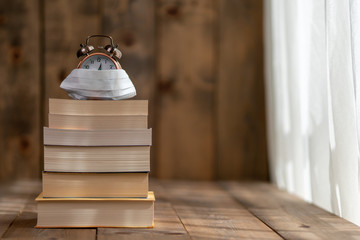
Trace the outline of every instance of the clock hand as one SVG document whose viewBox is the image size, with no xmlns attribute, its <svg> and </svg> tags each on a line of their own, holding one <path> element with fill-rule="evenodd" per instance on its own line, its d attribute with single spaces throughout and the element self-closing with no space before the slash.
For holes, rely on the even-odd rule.
<svg viewBox="0 0 360 240">
<path fill-rule="evenodd" d="M 101 63 L 98 69 L 98 70 L 102 70 L 102 63 Z"/>
</svg>

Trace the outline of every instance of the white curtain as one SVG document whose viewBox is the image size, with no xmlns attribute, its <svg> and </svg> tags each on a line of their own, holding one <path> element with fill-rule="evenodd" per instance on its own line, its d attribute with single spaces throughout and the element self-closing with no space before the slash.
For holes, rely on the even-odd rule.
<svg viewBox="0 0 360 240">
<path fill-rule="evenodd" d="M 272 181 L 280 187 L 340 216 L 360 225 L 359 143 L 360 135 L 360 0 L 264 0 L 265 8 L 265 45 L 267 112 L 269 153 Z"/>
</svg>

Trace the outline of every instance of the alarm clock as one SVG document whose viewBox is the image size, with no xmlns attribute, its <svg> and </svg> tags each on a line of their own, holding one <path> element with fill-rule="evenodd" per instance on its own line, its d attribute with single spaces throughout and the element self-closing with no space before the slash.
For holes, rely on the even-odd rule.
<svg viewBox="0 0 360 240">
<path fill-rule="evenodd" d="M 119 49 L 117 49 L 118 45 L 114 46 L 113 40 L 111 36 L 103 35 L 91 35 L 86 38 L 85 44 L 80 44 L 80 48 L 77 52 L 77 57 L 79 58 L 84 57 L 80 62 L 77 67 L 81 69 L 102 70 L 112 70 L 121 69 L 121 65 L 120 65 L 119 61 L 122 55 Z M 98 47 L 99 49 L 103 49 L 103 52 L 92 52 L 96 49 L 91 45 L 89 45 L 89 40 L 94 37 L 98 37 L 107 38 L 110 40 L 110 45 L 106 45 L 105 47 Z"/>
<path fill-rule="evenodd" d="M 78 100 L 118 100 L 127 99 L 136 96 L 136 90 L 129 76 L 119 63 L 122 53 L 117 49 L 118 45 L 114 45 L 112 37 L 105 35 L 91 35 L 86 38 L 85 44 L 80 44 L 81 48 L 77 52 L 77 57 L 82 59 L 75 70 L 74 68 L 69 75 L 61 83 L 60 88 L 64 89 L 68 94 L 71 97 Z M 103 47 L 99 46 L 97 50 L 91 45 L 89 45 L 89 40 L 95 37 L 100 37 L 110 39 L 110 44 Z"/>
</svg>

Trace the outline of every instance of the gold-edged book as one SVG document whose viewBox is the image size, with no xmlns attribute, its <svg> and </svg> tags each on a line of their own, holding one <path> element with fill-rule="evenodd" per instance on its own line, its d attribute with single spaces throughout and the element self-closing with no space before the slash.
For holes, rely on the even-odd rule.
<svg viewBox="0 0 360 240">
<path fill-rule="evenodd" d="M 154 224 L 154 204 L 155 198 L 153 192 L 148 192 L 148 196 L 145 198 L 44 198 L 41 193 L 36 199 L 38 212 L 37 224 L 35 228 L 78 228 L 101 227 L 136 227 L 151 228 Z"/>
<path fill-rule="evenodd" d="M 48 172 L 43 172 L 42 178 L 43 188 L 43 197 L 146 197 L 148 193 L 148 173 L 70 173 Z"/>
</svg>

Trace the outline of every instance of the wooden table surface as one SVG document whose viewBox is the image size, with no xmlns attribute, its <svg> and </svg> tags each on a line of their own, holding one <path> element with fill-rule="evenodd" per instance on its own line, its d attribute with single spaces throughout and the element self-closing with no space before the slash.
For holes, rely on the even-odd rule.
<svg viewBox="0 0 360 240">
<path fill-rule="evenodd" d="M 22 181 L 0 186 L 0 235 L 2 239 L 140 239 L 291 239 L 360 239 L 360 228 L 345 220 L 327 212 L 296 197 L 286 193 L 267 183 L 213 182 L 167 181 L 151 179 L 150 189 L 155 191 L 156 200 L 155 207 L 155 227 L 151 229 L 96 228 L 90 229 L 37 229 L 33 228 L 36 223 L 36 206 L 34 199 L 41 190 L 41 182 Z"/>
</svg>

